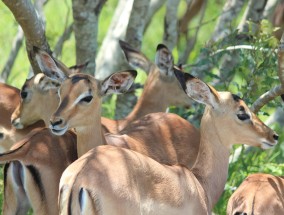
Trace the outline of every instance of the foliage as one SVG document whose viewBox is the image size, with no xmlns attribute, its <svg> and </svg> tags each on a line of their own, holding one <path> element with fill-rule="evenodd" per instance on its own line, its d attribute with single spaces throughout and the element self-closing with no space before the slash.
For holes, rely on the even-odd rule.
<svg viewBox="0 0 284 215">
<path fill-rule="evenodd" d="M 277 75 L 277 54 L 276 50 L 279 42 L 273 35 L 274 29 L 267 20 L 263 20 L 260 24 L 258 34 L 253 36 L 250 32 L 240 38 L 238 31 L 234 31 L 226 39 L 213 43 L 209 43 L 204 47 L 200 49 L 200 53 L 208 57 L 200 61 L 194 66 L 199 67 L 209 64 L 214 65 L 213 70 L 205 72 L 203 79 L 215 87 L 220 91 L 224 90 L 228 90 L 242 97 L 249 106 L 261 95 L 275 86 L 280 84 Z M 235 162 L 230 162 L 227 181 L 224 192 L 214 209 L 214 213 L 222 215 L 226 213 L 226 207 L 229 198 L 236 189 L 249 174 L 261 172 L 280 176 L 284 174 L 284 147 L 282 143 L 284 138 L 281 134 L 278 145 L 272 149 L 266 151 L 256 148 L 249 148 L 239 145 L 235 146 L 232 150 L 232 158 L 237 158 Z M 187 119 L 198 127 L 205 106 L 196 104 L 190 109 L 186 110 L 183 108 L 172 107 L 171 111 L 176 113 Z M 274 112 L 276 107 L 283 107 L 281 98 L 277 98 L 262 108 L 258 115 L 264 121 Z M 253 49 L 239 49 L 232 51 L 225 51 L 226 47 L 245 45 L 253 46 Z M 283 133 L 284 129 L 281 125 L 275 123 L 271 126 L 279 134 Z M 224 58 L 238 58 L 237 64 L 233 64 L 231 60 L 227 65 L 223 66 Z M 224 50 L 215 55 L 218 50 Z"/>
</svg>

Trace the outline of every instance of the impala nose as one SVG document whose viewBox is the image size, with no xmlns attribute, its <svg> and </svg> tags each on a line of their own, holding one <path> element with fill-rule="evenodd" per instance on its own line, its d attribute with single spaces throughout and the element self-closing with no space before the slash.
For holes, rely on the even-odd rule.
<svg viewBox="0 0 284 215">
<path fill-rule="evenodd" d="M 12 118 L 11 124 L 17 129 L 23 129 L 24 127 L 22 123 L 21 122 L 20 118 L 14 118 L 13 120 Z"/>
<path fill-rule="evenodd" d="M 60 118 L 56 118 L 52 120 L 50 120 L 50 125 L 53 127 L 57 126 L 63 123 L 63 120 Z"/>
<path fill-rule="evenodd" d="M 275 141 L 278 141 L 279 137 L 276 133 L 275 135 L 274 133 L 273 138 Z"/>
</svg>

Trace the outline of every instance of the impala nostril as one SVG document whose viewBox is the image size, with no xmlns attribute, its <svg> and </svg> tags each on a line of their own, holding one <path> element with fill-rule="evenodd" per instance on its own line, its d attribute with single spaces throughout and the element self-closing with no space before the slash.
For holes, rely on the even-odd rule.
<svg viewBox="0 0 284 215">
<path fill-rule="evenodd" d="M 19 118 L 15 118 L 11 120 L 11 124 L 13 125 L 17 125 L 19 122 L 20 121 Z"/>
<path fill-rule="evenodd" d="M 277 134 L 274 134 L 273 136 L 274 140 L 276 140 L 277 141 L 279 137 Z"/>
<path fill-rule="evenodd" d="M 62 124 L 63 122 L 63 120 L 61 119 L 59 119 L 55 121 L 50 121 L 50 123 L 52 126 L 56 126 Z"/>
</svg>

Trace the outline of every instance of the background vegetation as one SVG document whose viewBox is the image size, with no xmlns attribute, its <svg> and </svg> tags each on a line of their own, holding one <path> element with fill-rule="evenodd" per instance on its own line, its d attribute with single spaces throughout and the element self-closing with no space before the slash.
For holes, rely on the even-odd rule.
<svg viewBox="0 0 284 215">
<path fill-rule="evenodd" d="M 209 61 L 214 65 L 213 69 L 202 75 L 204 80 L 215 85 L 219 91 L 230 89 L 230 91 L 243 97 L 248 104 L 252 104 L 260 95 L 280 83 L 277 77 L 277 54 L 275 51 L 279 42 L 273 35 L 274 28 L 268 20 L 262 20 L 259 32 L 249 41 L 237 39 L 235 31 L 225 39 L 213 43 L 209 41 L 218 17 L 221 13 L 225 0 L 208 1 L 208 5 L 205 14 L 204 23 L 201 27 L 195 46 L 188 60 L 188 64 L 194 64 L 201 52 L 209 56 L 203 61 L 197 63 L 201 66 Z M 238 146 L 232 149 L 232 158 L 239 157 L 230 163 L 229 176 L 224 192 L 220 200 L 214 209 L 216 214 L 225 214 L 226 207 L 228 199 L 233 192 L 249 173 L 263 172 L 278 175 L 284 175 L 284 145 L 283 126 L 277 122 L 273 122 L 270 126 L 275 129 L 280 136 L 279 144 L 273 149 L 264 151 L 259 149 L 248 149 Z M 46 17 L 46 35 L 52 50 L 65 29 L 72 21 L 72 5 L 71 0 L 58 1 L 50 0 L 43 9 Z M 4 66 L 12 45 L 13 38 L 17 31 L 18 25 L 8 8 L 0 1 L 0 68 Z M 165 14 L 165 7 L 162 7 L 154 17 L 144 36 L 142 46 L 142 52 L 150 59 L 154 60 L 154 57 L 157 44 L 162 42 L 163 28 L 163 18 Z M 222 54 L 212 54 L 216 51 L 239 43 L 253 45 L 257 47 L 252 50 L 242 49 L 233 52 L 241 60 L 231 68 L 230 67 L 228 73 L 233 77 L 230 79 L 221 80 L 220 73 L 221 66 Z M 7 81 L 7 83 L 19 88 L 21 87 L 27 77 L 30 66 L 25 47 L 22 47 Z M 114 0 L 108 0 L 102 10 L 99 22 L 99 28 L 98 43 L 100 47 L 110 24 L 117 2 Z M 59 59 L 70 67 L 76 63 L 75 54 L 75 41 L 73 33 L 70 39 L 65 42 L 62 53 Z M 263 107 L 258 114 L 265 122 L 274 113 L 276 108 L 283 108 L 283 102 L 280 97 Z M 177 113 L 190 120 L 198 113 L 202 113 L 202 107 L 196 106 L 190 109 L 177 108 L 173 107 L 170 110 Z M 104 115 L 110 117 L 114 117 L 115 100 L 111 99 L 104 104 Z M 176 62 L 178 58 L 178 53 L 177 48 L 181 49 L 185 45 L 181 42 L 173 51 Z M 136 81 L 142 83 L 145 81 L 146 76 L 141 70 Z M 191 23 L 191 31 L 192 35 L 196 26 L 199 25 L 197 17 Z M 179 7 L 179 15 L 181 16 L 184 12 L 186 7 L 186 3 L 182 2 Z M 232 28 L 235 29 L 240 20 L 242 13 L 232 22 Z M 187 72 L 191 72 L 191 65 L 184 68 Z M 1 181 L 0 188 L 3 189 L 3 182 Z M 267 51 L 263 51 L 262 48 L 267 48 Z"/>
</svg>

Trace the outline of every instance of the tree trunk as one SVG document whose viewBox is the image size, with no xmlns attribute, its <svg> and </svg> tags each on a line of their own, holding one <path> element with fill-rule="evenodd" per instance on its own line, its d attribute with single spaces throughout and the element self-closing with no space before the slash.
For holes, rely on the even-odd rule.
<svg viewBox="0 0 284 215">
<path fill-rule="evenodd" d="M 106 36 L 105 37 L 98 53 L 96 61 L 97 62 L 96 71 L 96 77 L 99 79 L 103 79 L 107 77 L 116 71 L 120 69 L 125 69 L 121 67 L 123 61 L 126 66 L 126 61 L 124 58 L 123 52 L 119 46 L 118 41 L 120 39 L 124 40 L 127 27 L 133 3 L 133 0 L 120 0 L 116 9 Z"/>
<path fill-rule="evenodd" d="M 150 0 L 134 0 L 133 5 L 128 24 L 126 32 L 125 40 L 133 47 L 134 47 L 140 51 L 141 47 L 146 20 L 146 16 L 148 11 L 148 7 L 150 2 Z M 121 95 L 117 97 L 115 118 L 118 119 L 124 118 L 129 113 L 130 113 L 134 106 L 137 101 L 137 99 L 135 95 L 135 91 L 134 91 L 123 95 Z"/>
<path fill-rule="evenodd" d="M 216 26 L 212 35 L 211 40 L 215 42 L 220 39 L 224 38 L 233 32 L 230 31 L 232 30 L 231 25 L 232 21 L 238 16 L 246 1 L 247 0 L 227 0 L 222 11 L 222 13 L 217 22 Z"/>
<path fill-rule="evenodd" d="M 153 17 L 158 10 L 163 6 L 166 1 L 167 0 L 151 0 L 150 3 L 147 14 L 145 24 L 144 32 L 146 31 Z"/>
<path fill-rule="evenodd" d="M 250 0 L 241 22 L 240 21 L 239 30 L 241 32 L 249 32 L 249 26 L 247 22 L 247 21 L 251 21 L 252 23 L 252 27 L 251 31 L 253 35 L 254 34 L 258 31 L 258 25 L 263 16 L 263 13 L 266 6 L 267 0 Z"/>
<path fill-rule="evenodd" d="M 95 74 L 96 65 L 95 61 L 97 49 L 98 20 L 102 7 L 107 0 L 72 0 L 72 4 L 74 24 L 73 26 L 74 30 L 76 45 L 76 64 L 82 64 L 89 60 L 88 66 L 85 71 L 90 74 Z"/>
</svg>

